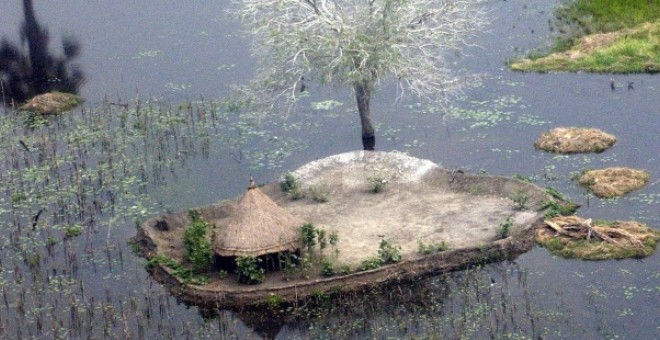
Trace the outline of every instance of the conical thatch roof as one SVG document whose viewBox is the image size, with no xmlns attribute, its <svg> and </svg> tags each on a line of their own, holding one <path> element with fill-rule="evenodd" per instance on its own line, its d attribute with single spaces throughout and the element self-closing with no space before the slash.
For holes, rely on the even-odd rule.
<svg viewBox="0 0 660 340">
<path fill-rule="evenodd" d="M 298 249 L 299 227 L 305 222 L 280 207 L 258 188 L 251 183 L 247 191 L 238 204 L 234 214 L 225 226 L 221 226 L 214 244 L 215 252 L 221 256 L 258 256 L 271 253 L 275 253 L 287 250 L 294 251 Z"/>
</svg>

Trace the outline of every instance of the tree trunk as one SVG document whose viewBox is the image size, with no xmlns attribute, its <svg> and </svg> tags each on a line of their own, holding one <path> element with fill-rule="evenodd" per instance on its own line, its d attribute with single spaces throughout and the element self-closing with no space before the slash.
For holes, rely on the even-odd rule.
<svg viewBox="0 0 660 340">
<path fill-rule="evenodd" d="M 369 84 L 362 82 L 356 82 L 354 86 L 358 109 L 360 115 L 362 131 L 362 135 L 363 149 L 373 151 L 375 148 L 375 138 L 373 122 L 370 109 L 370 100 L 371 92 Z"/>
<path fill-rule="evenodd" d="M 40 26 L 36 18 L 32 0 L 23 0 L 23 7 L 25 19 L 23 28 L 29 51 L 29 59 L 32 72 L 31 89 L 34 93 L 29 94 L 27 100 L 31 96 L 49 92 L 50 88 L 48 73 L 48 62 L 51 58 L 48 54 L 47 48 L 48 42 L 48 35 L 45 29 Z"/>
</svg>

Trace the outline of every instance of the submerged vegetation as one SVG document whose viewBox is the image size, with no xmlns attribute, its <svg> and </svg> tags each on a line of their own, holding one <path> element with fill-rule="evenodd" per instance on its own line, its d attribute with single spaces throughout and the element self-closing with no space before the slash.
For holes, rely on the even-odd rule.
<svg viewBox="0 0 660 340">
<path fill-rule="evenodd" d="M 26 118 L 25 113 L 7 109 L 0 124 L 0 212 L 4 224 L 0 236 L 0 289 L 4 302 L 0 308 L 0 337 L 65 337 L 84 338 L 112 334 L 135 337 L 152 323 L 160 324 L 160 336 L 180 334 L 185 325 L 165 321 L 175 306 L 169 306 L 173 301 L 145 283 L 139 258 L 125 255 L 127 235 L 147 217 L 170 208 L 160 197 L 150 195 L 156 188 L 177 180 L 189 167 L 190 159 L 205 160 L 212 156 L 236 160 L 238 167 L 248 170 L 280 167 L 284 159 L 303 144 L 288 136 L 272 138 L 290 127 L 255 114 L 235 111 L 218 102 L 194 102 L 173 106 L 154 101 L 136 101 L 129 104 L 105 102 L 98 107 L 76 110 L 67 115 Z M 151 261 L 163 265 L 187 284 L 203 284 L 209 280 L 188 266 L 164 257 Z M 137 284 L 135 291 L 126 287 Z"/>
<path fill-rule="evenodd" d="M 582 71 L 615 73 L 660 72 L 660 9 L 660 2 L 655 0 L 574 0 L 557 8 L 555 25 L 559 31 L 559 37 L 550 55 L 539 54 L 511 63 L 511 69 L 526 71 Z"/>
</svg>

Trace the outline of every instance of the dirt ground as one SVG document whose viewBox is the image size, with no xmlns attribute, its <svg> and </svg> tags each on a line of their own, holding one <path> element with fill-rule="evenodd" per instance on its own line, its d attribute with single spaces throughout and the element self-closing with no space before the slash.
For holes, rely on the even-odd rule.
<svg viewBox="0 0 660 340">
<path fill-rule="evenodd" d="M 447 241 L 452 249 L 484 245 L 496 239 L 496 229 L 511 216 L 515 226 L 529 224 L 538 216 L 536 211 L 514 210 L 515 203 L 506 195 L 477 195 L 466 192 L 456 192 L 433 176 L 434 172 L 442 170 L 430 161 L 409 157 L 403 154 L 387 153 L 354 152 L 330 157 L 307 165 L 292 173 L 306 190 L 312 187 L 321 188 L 329 193 L 329 202 L 316 204 L 311 197 L 293 201 L 277 190 L 263 189 L 280 205 L 296 216 L 325 229 L 328 233 L 334 230 L 339 236 L 337 263 L 353 265 L 358 264 L 363 260 L 378 255 L 379 242 L 383 239 L 401 247 L 405 259 L 418 256 L 419 243 L 430 244 Z M 381 193 L 370 193 L 368 180 L 370 176 L 388 181 Z"/>
<path fill-rule="evenodd" d="M 477 262 L 487 260 L 500 260 L 529 250 L 533 244 L 533 231 L 543 218 L 542 203 L 550 198 L 543 189 L 531 184 L 505 177 L 472 175 L 440 168 L 436 164 L 399 153 L 357 151 L 333 156 L 310 163 L 293 172 L 306 196 L 294 201 L 276 182 L 260 187 L 263 192 L 291 214 L 339 236 L 338 255 L 330 245 L 323 254 L 336 266 L 348 265 L 351 273 L 326 277 L 314 272 L 310 277 L 292 276 L 281 271 L 268 273 L 265 282 L 255 286 L 240 285 L 232 278 L 221 279 L 216 272 L 209 272 L 211 283 L 202 286 L 186 285 L 174 276 L 171 269 L 155 266 L 151 270 L 154 277 L 168 286 L 172 292 L 189 303 L 214 306 L 259 304 L 273 294 L 287 301 L 295 301 L 320 291 L 335 292 L 354 291 L 366 286 L 436 272 L 456 270 Z M 134 241 L 148 259 L 160 254 L 181 263 L 184 259 L 182 240 L 184 231 L 191 223 L 186 211 L 154 217 L 142 224 Z M 198 208 L 201 217 L 213 226 L 213 233 L 220 233 L 234 212 L 238 198 Z M 401 248 L 401 262 L 366 271 L 355 271 L 362 261 L 377 256 L 380 242 L 384 239 Z M 444 242 L 449 244 L 451 250 L 424 255 L 419 253 L 419 242 L 429 245 Z M 387 182 L 382 193 L 370 192 L 369 178 L 378 178 Z M 508 238 L 498 239 L 497 230 L 510 217 L 513 225 Z M 314 201 L 311 188 L 328 192 L 329 201 L 323 203 Z M 512 197 L 524 197 L 524 210 Z M 271 235 L 256 235 L 253 237 L 275 237 Z"/>
</svg>

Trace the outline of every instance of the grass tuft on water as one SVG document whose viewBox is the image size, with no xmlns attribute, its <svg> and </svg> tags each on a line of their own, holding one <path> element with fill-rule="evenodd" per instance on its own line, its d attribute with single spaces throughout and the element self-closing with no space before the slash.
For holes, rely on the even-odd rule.
<svg viewBox="0 0 660 340">
<path fill-rule="evenodd" d="M 585 171 L 579 178 L 579 183 L 587 188 L 597 196 L 603 198 L 609 198 L 621 196 L 633 191 L 641 188 L 647 184 L 650 178 L 649 173 L 643 170 L 639 170 L 622 167 L 614 167 L 605 169 Z"/>
<path fill-rule="evenodd" d="M 553 218 L 545 221 L 537 231 L 536 236 L 536 242 L 545 247 L 553 254 L 568 258 L 575 258 L 587 260 L 598 260 L 636 258 L 642 258 L 653 254 L 660 239 L 660 232 L 649 228 L 645 225 L 634 221 L 594 222 L 590 219 L 583 219 L 574 215 Z"/>
</svg>

